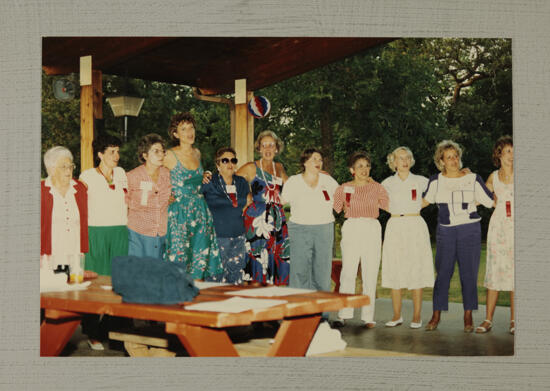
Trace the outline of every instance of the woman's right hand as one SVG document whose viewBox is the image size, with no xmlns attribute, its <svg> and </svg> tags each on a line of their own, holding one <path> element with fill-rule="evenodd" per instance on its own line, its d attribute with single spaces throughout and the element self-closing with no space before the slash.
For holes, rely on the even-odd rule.
<svg viewBox="0 0 550 391">
<path fill-rule="evenodd" d="M 212 172 L 207 170 L 203 173 L 203 177 L 202 184 L 208 184 L 211 180 L 212 176 Z"/>
</svg>

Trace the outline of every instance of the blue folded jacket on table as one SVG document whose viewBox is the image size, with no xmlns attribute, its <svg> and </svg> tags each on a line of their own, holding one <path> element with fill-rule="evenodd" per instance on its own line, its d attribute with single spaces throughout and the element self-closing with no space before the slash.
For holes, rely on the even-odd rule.
<svg viewBox="0 0 550 391">
<path fill-rule="evenodd" d="M 117 256 L 112 259 L 112 283 L 113 291 L 122 296 L 122 301 L 129 303 L 154 304 L 175 304 L 186 301 L 191 301 L 199 292 L 191 276 L 186 272 L 185 265 L 177 262 L 169 262 L 149 257 L 125 256 Z"/>
</svg>

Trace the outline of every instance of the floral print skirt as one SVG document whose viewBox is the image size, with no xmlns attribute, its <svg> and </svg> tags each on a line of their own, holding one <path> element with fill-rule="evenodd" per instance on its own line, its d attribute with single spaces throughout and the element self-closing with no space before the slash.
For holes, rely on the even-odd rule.
<svg viewBox="0 0 550 391">
<path fill-rule="evenodd" d="M 284 212 L 281 204 L 273 203 L 264 203 L 254 202 L 248 206 L 244 213 L 245 234 L 248 247 L 244 279 L 278 285 L 288 285 L 290 265 L 289 258 L 289 251 L 288 229 Z"/>
</svg>

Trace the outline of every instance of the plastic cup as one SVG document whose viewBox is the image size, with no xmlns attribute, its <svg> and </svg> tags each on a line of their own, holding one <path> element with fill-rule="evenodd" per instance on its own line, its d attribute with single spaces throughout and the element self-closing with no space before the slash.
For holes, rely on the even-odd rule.
<svg viewBox="0 0 550 391">
<path fill-rule="evenodd" d="M 84 261 L 85 259 L 84 254 L 69 255 L 71 263 L 69 263 L 70 267 L 70 283 L 83 283 L 84 267 Z"/>
</svg>

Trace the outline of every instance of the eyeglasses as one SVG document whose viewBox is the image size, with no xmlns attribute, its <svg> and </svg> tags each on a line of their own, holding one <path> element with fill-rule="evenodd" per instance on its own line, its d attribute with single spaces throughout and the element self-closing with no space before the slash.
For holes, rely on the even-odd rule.
<svg viewBox="0 0 550 391">
<path fill-rule="evenodd" d="M 236 158 L 230 158 L 232 159 L 226 158 L 221 158 L 223 159 L 219 159 L 218 161 L 224 164 L 228 164 L 230 161 L 232 164 L 236 164 L 238 163 L 238 159 Z"/>
<path fill-rule="evenodd" d="M 265 142 L 261 143 L 261 145 L 263 148 L 274 148 L 276 147 L 276 143 L 272 142 Z"/>
<path fill-rule="evenodd" d="M 73 171 L 75 167 L 74 163 L 69 165 L 63 165 L 59 167 L 62 170 L 68 170 Z"/>
</svg>

